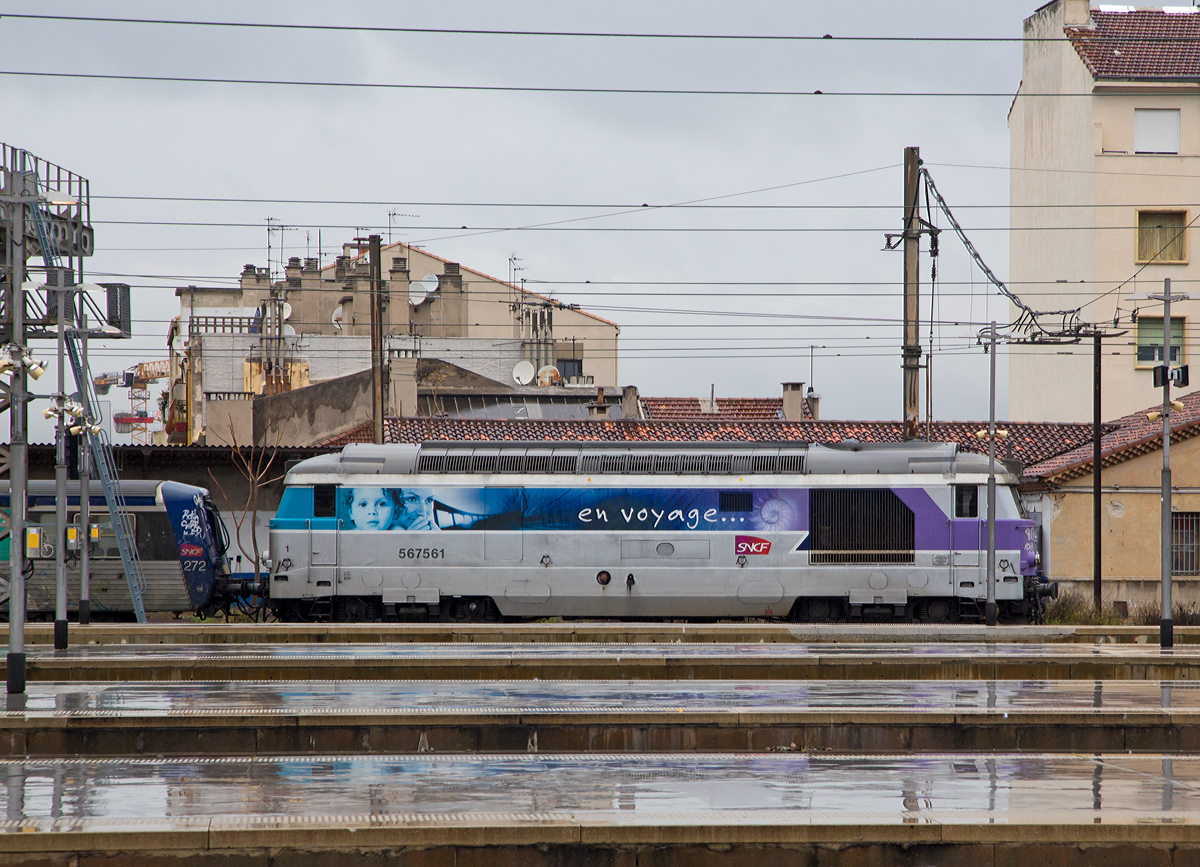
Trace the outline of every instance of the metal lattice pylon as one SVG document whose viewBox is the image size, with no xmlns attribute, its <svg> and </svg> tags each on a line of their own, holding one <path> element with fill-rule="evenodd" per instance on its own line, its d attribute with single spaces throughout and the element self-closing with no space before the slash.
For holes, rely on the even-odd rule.
<svg viewBox="0 0 1200 867">
<path fill-rule="evenodd" d="M 133 523 L 124 500 L 107 432 L 101 428 L 98 433 L 88 431 L 86 435 L 103 488 L 106 502 L 121 558 L 135 616 L 139 623 L 147 622 L 142 598 L 146 587 L 135 542 Z M 90 412 L 99 405 L 91 376 L 83 367 L 79 331 L 68 331 L 65 340 L 70 363 L 79 393 L 86 396 L 86 402 Z M 48 269 L 59 269 L 57 251 L 51 244 L 40 206 L 33 206 L 32 210 L 34 223 L 44 262 Z M 61 316 L 70 308 L 59 307 Z M 58 304 L 66 305 L 65 295 Z"/>
</svg>

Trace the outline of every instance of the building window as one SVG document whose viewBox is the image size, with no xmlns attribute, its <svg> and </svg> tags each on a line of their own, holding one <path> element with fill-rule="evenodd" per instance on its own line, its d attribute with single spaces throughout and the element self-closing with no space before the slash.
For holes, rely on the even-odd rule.
<svg viewBox="0 0 1200 867">
<path fill-rule="evenodd" d="M 1163 326 L 1161 317 L 1139 316 L 1137 320 L 1137 366 L 1154 366 L 1162 363 L 1163 347 Z M 1172 315 L 1171 320 L 1171 365 L 1181 364 L 1184 327 L 1184 318 Z"/>
<path fill-rule="evenodd" d="M 1172 573 L 1176 575 L 1200 575 L 1200 512 L 1174 512 L 1172 516 Z"/>
<path fill-rule="evenodd" d="M 1147 154 L 1178 154 L 1180 149 L 1180 109 L 1135 109 L 1135 152 Z"/>
<path fill-rule="evenodd" d="M 558 358 L 555 364 L 564 380 L 568 380 L 573 377 L 581 377 L 583 374 L 583 363 L 582 359 L 574 358 Z"/>
<path fill-rule="evenodd" d="M 1186 264 L 1188 256 L 1187 243 L 1187 212 L 1183 210 L 1138 210 L 1137 215 L 1137 247 L 1136 256 L 1138 264 L 1150 262 Z"/>
<path fill-rule="evenodd" d="M 955 493 L 955 518 L 978 518 L 978 487 L 973 485 L 955 485 L 954 489 Z"/>
</svg>

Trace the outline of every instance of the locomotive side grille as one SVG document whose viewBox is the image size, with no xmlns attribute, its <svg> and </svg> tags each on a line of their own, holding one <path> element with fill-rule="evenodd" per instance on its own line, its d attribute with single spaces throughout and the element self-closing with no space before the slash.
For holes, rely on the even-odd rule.
<svg viewBox="0 0 1200 867">
<path fill-rule="evenodd" d="M 812 489 L 810 493 L 811 539 L 810 564 L 912 564 L 915 560 L 915 516 L 891 489 Z"/>
<path fill-rule="evenodd" d="M 538 443 L 448 443 L 430 442 L 423 444 L 410 471 L 431 474 L 521 474 L 650 475 L 708 475 L 719 476 L 782 473 L 804 473 L 807 469 L 807 455 L 800 444 L 780 444 L 759 449 L 747 443 L 738 452 L 721 443 L 675 446 L 666 443 L 641 446 L 612 443 L 595 443 L 569 447 L 564 443 L 558 448 Z"/>
<path fill-rule="evenodd" d="M 418 468 L 418 473 L 439 473 L 443 471 L 444 467 L 445 455 L 441 454 L 433 454 L 422 452 L 419 457 Z"/>
<path fill-rule="evenodd" d="M 778 455 L 764 454 L 757 454 L 752 456 L 752 472 L 757 473 L 775 473 Z"/>
<path fill-rule="evenodd" d="M 797 452 L 784 452 L 779 457 L 779 472 L 786 473 L 804 473 L 804 454 Z"/>
<path fill-rule="evenodd" d="M 630 454 L 628 462 L 628 472 L 636 474 L 650 474 L 654 472 L 654 456 L 651 454 Z"/>
<path fill-rule="evenodd" d="M 621 473 L 625 471 L 626 454 L 622 453 L 620 454 L 607 454 L 601 455 L 601 467 L 600 471 L 606 473 Z"/>
<path fill-rule="evenodd" d="M 729 475 L 732 471 L 732 456 L 728 455 L 710 455 L 708 459 L 708 474 Z"/>
</svg>

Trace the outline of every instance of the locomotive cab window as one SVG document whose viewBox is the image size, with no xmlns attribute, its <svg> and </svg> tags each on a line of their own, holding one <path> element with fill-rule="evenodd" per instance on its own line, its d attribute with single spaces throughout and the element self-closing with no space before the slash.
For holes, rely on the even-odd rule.
<svg viewBox="0 0 1200 867">
<path fill-rule="evenodd" d="M 719 512 L 753 512 L 752 492 L 748 491 L 719 491 Z"/>
<path fill-rule="evenodd" d="M 955 485 L 954 489 L 955 495 L 955 518 L 978 518 L 978 487 L 973 485 Z"/>
<path fill-rule="evenodd" d="M 314 486 L 314 517 L 323 518 L 329 518 L 336 517 L 336 486 L 331 484 L 319 484 Z"/>
</svg>

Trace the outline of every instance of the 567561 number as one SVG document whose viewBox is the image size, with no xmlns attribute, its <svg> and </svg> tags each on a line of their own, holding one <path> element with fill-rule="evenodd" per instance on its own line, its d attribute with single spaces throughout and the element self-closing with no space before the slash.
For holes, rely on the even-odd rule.
<svg viewBox="0 0 1200 867">
<path fill-rule="evenodd" d="M 415 548 L 400 548 L 398 555 L 400 559 L 440 559 L 445 557 L 445 553 L 444 549 L 433 548 L 429 549 Z"/>
</svg>

